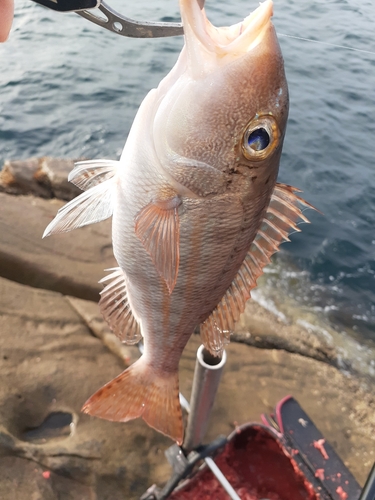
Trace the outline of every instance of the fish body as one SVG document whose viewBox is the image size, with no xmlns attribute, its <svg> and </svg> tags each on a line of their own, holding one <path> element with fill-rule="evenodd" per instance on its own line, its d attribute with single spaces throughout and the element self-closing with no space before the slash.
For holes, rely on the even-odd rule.
<svg viewBox="0 0 375 500">
<path fill-rule="evenodd" d="M 102 282 L 108 282 L 102 293 L 99 307 L 112 329 L 122 340 L 133 343 L 144 337 L 144 353 L 138 361 L 93 395 L 83 407 L 87 413 L 115 421 L 127 421 L 140 416 L 150 425 L 182 444 L 183 437 L 182 417 L 178 394 L 178 365 L 184 347 L 196 327 L 200 324 L 203 343 L 213 354 L 220 356 L 232 330 L 263 268 L 299 218 L 305 219 L 297 205 L 303 202 L 290 187 L 276 184 L 288 112 L 288 93 L 282 56 L 271 20 L 272 2 L 267 0 L 243 22 L 228 28 L 216 28 L 211 25 L 195 0 L 179 0 L 185 35 L 185 45 L 175 66 L 162 82 L 146 96 L 138 111 L 119 162 L 98 161 L 78 163 L 69 178 L 86 192 L 62 209 L 45 234 L 72 229 L 113 215 L 113 250 L 119 266 Z"/>
</svg>

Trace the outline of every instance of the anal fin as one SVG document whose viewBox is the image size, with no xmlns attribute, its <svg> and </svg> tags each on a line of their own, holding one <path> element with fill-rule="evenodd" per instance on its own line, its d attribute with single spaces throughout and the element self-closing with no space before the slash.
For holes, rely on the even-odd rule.
<svg viewBox="0 0 375 500">
<path fill-rule="evenodd" d="M 124 422 L 141 417 L 149 425 L 158 431 L 168 436 L 181 445 L 183 441 L 183 431 L 182 414 L 179 397 L 178 372 L 168 373 L 165 377 L 157 375 L 142 357 L 126 370 L 95 393 L 83 406 L 82 411 L 96 417 L 112 421 Z"/>
<path fill-rule="evenodd" d="M 100 283 L 109 282 L 101 292 L 101 298 L 99 302 L 99 307 L 101 312 L 111 329 L 120 340 L 130 345 L 139 342 L 142 336 L 140 326 L 133 314 L 127 297 L 125 278 L 123 271 L 119 268 L 111 269 L 112 273 L 101 280 Z"/>
<path fill-rule="evenodd" d="M 171 294 L 177 281 L 178 270 L 180 257 L 180 244 L 179 240 L 180 236 L 180 230 L 178 210 L 181 200 L 177 195 L 166 199 L 150 203 L 140 211 L 135 220 L 135 231 L 137 236 L 150 256 L 159 274 L 164 280 Z"/>
<path fill-rule="evenodd" d="M 299 230 L 296 224 L 300 219 L 304 222 L 309 222 L 302 212 L 300 206 L 317 210 L 294 193 L 299 190 L 284 184 L 276 184 L 265 216 L 260 226 L 256 236 L 240 268 L 230 286 L 219 303 L 208 318 L 201 325 L 200 332 L 202 341 L 206 348 L 215 356 L 221 356 L 225 345 L 229 343 L 231 331 L 245 308 L 245 303 L 250 297 L 251 290 L 256 287 L 257 280 L 263 273 L 263 269 L 270 261 L 271 255 L 278 251 L 280 244 L 288 240 L 288 234 Z"/>
</svg>

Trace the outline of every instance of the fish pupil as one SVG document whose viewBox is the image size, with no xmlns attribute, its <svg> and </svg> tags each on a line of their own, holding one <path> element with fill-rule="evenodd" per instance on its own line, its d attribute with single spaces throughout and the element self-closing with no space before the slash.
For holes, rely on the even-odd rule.
<svg viewBox="0 0 375 500">
<path fill-rule="evenodd" d="M 268 133 L 265 129 L 261 127 L 255 130 L 249 135 L 248 139 L 248 143 L 249 147 L 255 151 L 261 151 L 267 148 L 270 142 L 270 137 Z"/>
</svg>

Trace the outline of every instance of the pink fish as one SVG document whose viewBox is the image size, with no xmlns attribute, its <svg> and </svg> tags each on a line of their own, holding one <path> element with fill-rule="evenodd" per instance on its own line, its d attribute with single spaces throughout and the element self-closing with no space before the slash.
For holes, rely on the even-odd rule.
<svg viewBox="0 0 375 500">
<path fill-rule="evenodd" d="M 288 112 L 288 93 L 282 55 L 271 20 L 273 3 L 267 0 L 242 22 L 228 28 L 214 28 L 195 0 L 179 0 L 185 35 L 185 45 L 174 68 L 145 98 L 137 114 L 119 162 L 100 160 L 78 163 L 68 179 L 86 191 L 62 208 L 46 230 L 45 235 L 69 230 L 113 216 L 113 250 L 119 266 L 102 281 L 107 283 L 101 295 L 100 310 L 115 334 L 125 342 L 135 343 L 144 338 L 144 353 L 138 361 L 95 393 L 83 406 L 84 412 L 113 421 L 126 421 L 141 417 L 151 426 L 181 444 L 183 440 L 182 414 L 179 402 L 178 366 L 183 349 L 195 328 L 200 325 L 202 341 L 211 354 L 220 356 L 262 270 L 291 230 L 297 230 L 296 222 L 300 219 L 307 221 L 298 206 L 307 204 L 295 194 L 295 188 L 276 183 Z"/>
</svg>

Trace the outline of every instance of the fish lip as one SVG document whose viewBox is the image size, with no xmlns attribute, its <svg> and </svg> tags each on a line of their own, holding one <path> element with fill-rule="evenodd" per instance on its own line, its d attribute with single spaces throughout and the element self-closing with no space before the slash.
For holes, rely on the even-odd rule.
<svg viewBox="0 0 375 500">
<path fill-rule="evenodd" d="M 181 16 L 187 41 L 197 42 L 204 47 L 207 51 L 219 54 L 238 53 L 246 53 L 259 44 L 270 22 L 273 12 L 273 4 L 272 0 L 266 0 L 241 22 L 229 27 L 217 28 L 212 25 L 206 17 L 205 10 L 200 8 L 197 0 L 180 0 Z"/>
</svg>

